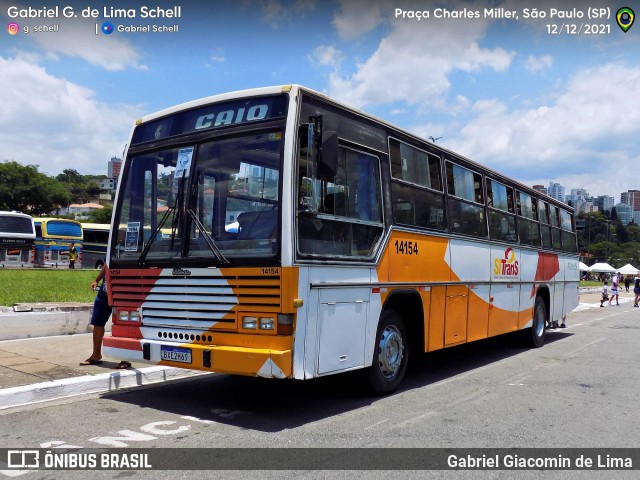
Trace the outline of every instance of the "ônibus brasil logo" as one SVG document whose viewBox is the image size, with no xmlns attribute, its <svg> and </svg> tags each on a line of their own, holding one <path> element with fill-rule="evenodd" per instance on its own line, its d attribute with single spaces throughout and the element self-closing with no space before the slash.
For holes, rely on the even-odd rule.
<svg viewBox="0 0 640 480">
<path fill-rule="evenodd" d="M 498 258 L 494 259 L 494 269 L 493 274 L 497 277 L 510 277 L 518 275 L 519 268 L 519 263 L 516 259 L 515 251 L 510 247 L 505 250 L 504 254 L 504 258 Z"/>
</svg>

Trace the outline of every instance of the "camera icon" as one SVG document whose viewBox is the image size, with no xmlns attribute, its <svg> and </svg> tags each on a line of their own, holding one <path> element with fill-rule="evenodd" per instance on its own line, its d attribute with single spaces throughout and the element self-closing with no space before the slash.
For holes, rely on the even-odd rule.
<svg viewBox="0 0 640 480">
<path fill-rule="evenodd" d="M 7 26 L 7 32 L 11 35 L 15 35 L 19 33 L 20 31 L 20 27 L 18 23 L 14 22 L 10 22 Z"/>
</svg>

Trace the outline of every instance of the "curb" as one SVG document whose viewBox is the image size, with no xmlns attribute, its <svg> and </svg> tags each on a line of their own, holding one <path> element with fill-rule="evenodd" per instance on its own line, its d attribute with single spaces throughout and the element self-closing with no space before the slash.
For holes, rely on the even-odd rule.
<svg viewBox="0 0 640 480">
<path fill-rule="evenodd" d="M 140 369 L 133 369 L 111 373 L 92 375 L 45 382 L 22 386 L 0 389 L 0 410 L 34 404 L 92 393 L 101 393 L 117 391 L 122 389 L 146 385 L 173 380 L 208 375 L 216 375 L 211 373 L 168 367 L 154 366 Z"/>
<path fill-rule="evenodd" d="M 0 341 L 30 338 L 36 338 L 63 335 L 69 335 L 92 332 L 89 324 L 91 313 L 91 308 L 76 308 L 70 307 L 66 309 L 49 308 L 41 310 L 24 311 L 19 313 L 0 311 Z M 106 331 L 110 331 L 110 323 L 108 323 Z"/>
</svg>

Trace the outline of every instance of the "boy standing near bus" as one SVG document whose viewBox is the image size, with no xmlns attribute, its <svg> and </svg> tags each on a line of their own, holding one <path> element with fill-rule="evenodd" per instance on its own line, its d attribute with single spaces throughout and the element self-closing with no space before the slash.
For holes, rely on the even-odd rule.
<svg viewBox="0 0 640 480">
<path fill-rule="evenodd" d="M 71 243 L 69 251 L 69 266 L 70 270 L 75 268 L 75 262 L 78 258 L 78 251 L 74 243 Z"/>
<path fill-rule="evenodd" d="M 91 356 L 79 364 L 82 366 L 97 365 L 102 365 L 102 344 L 105 333 L 105 326 L 111 315 L 112 309 L 108 302 L 108 297 L 105 288 L 105 279 L 107 266 L 104 263 L 97 277 L 91 284 L 91 289 L 98 292 L 95 299 L 90 323 L 93 327 L 93 350 Z M 130 362 L 122 361 L 115 367 L 118 369 L 127 369 L 131 367 Z"/>
</svg>

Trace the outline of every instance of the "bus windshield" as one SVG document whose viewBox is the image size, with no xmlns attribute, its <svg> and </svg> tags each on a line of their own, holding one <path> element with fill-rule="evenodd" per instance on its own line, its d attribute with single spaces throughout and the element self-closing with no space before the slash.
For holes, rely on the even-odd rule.
<svg viewBox="0 0 640 480">
<path fill-rule="evenodd" d="M 135 154 L 130 158 L 122 180 L 115 221 L 119 232 L 112 245 L 114 261 L 133 261 L 141 265 L 151 265 L 177 261 L 192 265 L 216 265 L 242 262 L 252 258 L 264 260 L 274 259 L 279 250 L 278 217 L 280 197 L 280 173 L 282 154 L 282 132 L 277 130 L 223 138 L 196 144 L 192 143 L 159 150 L 150 150 Z"/>
</svg>

